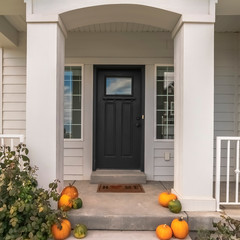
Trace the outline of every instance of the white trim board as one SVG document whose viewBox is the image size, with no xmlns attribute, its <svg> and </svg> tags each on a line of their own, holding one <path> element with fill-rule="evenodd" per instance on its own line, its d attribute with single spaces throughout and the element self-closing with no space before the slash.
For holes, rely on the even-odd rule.
<svg viewBox="0 0 240 240">
<path fill-rule="evenodd" d="M 141 64 L 145 65 L 152 64 L 171 65 L 173 65 L 173 58 L 169 57 L 163 58 L 124 58 L 119 57 L 117 58 L 105 57 L 101 58 L 97 57 L 90 58 L 92 57 L 79 57 L 81 58 L 75 57 L 77 58 L 66 57 L 65 61 L 66 63 L 66 65 L 76 64 L 80 62 L 83 64 L 110 64 L 110 63 L 114 65 L 115 64 L 120 64 L 124 65 L 129 64 L 129 65 L 133 64 L 134 65 Z"/>
<path fill-rule="evenodd" d="M 3 102 L 3 96 L 2 92 L 3 88 L 2 89 L 3 76 L 2 78 L 3 74 L 3 50 L 4 49 L 0 48 L 0 110 L 1 108 L 0 113 L 0 133 L 4 133 L 2 132 L 3 130 L 3 125 L 2 127 L 3 119 L 2 121 L 3 117 L 3 105 L 2 100 Z"/>
</svg>

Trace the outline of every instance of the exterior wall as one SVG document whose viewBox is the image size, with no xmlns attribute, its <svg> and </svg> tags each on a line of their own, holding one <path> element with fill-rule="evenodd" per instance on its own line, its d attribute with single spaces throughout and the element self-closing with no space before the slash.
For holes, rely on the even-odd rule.
<svg viewBox="0 0 240 240">
<path fill-rule="evenodd" d="M 88 103 L 83 106 L 83 140 L 77 143 L 72 140 L 65 140 L 65 147 L 66 143 L 70 149 L 76 147 L 72 153 L 65 149 L 65 164 L 70 161 L 66 159 L 66 154 L 74 154 L 79 155 L 71 158 L 71 165 L 65 166 L 68 171 L 74 173 L 74 168 L 78 166 L 80 171 L 78 175 L 65 175 L 65 178 L 74 177 L 74 179 L 89 179 L 92 168 L 92 128 L 93 110 L 92 106 L 93 92 L 93 64 L 142 64 L 146 65 L 145 87 L 145 172 L 149 180 L 173 180 L 173 154 L 171 154 L 171 160 L 167 162 L 163 159 L 164 152 L 168 151 L 173 152 L 173 141 L 154 141 L 155 121 L 155 97 L 152 93 L 156 91 L 155 86 L 155 64 L 166 65 L 173 65 L 173 44 L 170 33 L 165 32 L 151 33 L 76 33 L 70 33 L 66 41 L 66 64 L 84 64 L 83 87 L 83 102 Z"/>
<path fill-rule="evenodd" d="M 150 58 L 152 63 L 158 63 L 159 59 L 165 64 L 169 62 L 169 58 L 173 59 L 173 43 L 171 38 L 171 34 L 167 32 L 146 32 L 138 33 L 140 32 L 133 33 L 129 32 L 125 33 L 119 32 L 112 33 L 100 32 L 81 32 L 70 32 L 66 41 L 66 59 L 75 58 L 74 61 L 79 60 L 85 63 L 91 62 L 92 63 L 106 63 L 105 58 L 108 62 L 108 64 L 113 64 L 121 62 L 124 64 L 125 58 L 135 58 L 132 62 L 132 64 L 139 62 L 136 58 L 140 58 L 144 59 L 142 63 L 149 63 Z M 114 60 L 116 57 L 118 62 L 111 63 L 113 57 Z M 101 58 L 100 60 L 96 58 Z"/>
<path fill-rule="evenodd" d="M 145 103 L 145 160 L 147 163 L 145 167 L 148 179 L 159 180 L 173 180 L 173 161 L 174 153 L 172 140 L 154 140 L 155 122 L 155 98 L 153 92 L 155 93 L 155 64 L 162 64 L 164 65 L 173 63 L 173 46 L 170 34 L 162 32 L 163 33 L 107 33 L 70 33 L 66 42 L 66 63 L 71 64 L 84 64 L 83 87 L 83 99 L 84 103 L 89 103 L 83 105 L 83 140 L 65 140 L 64 147 L 64 178 L 69 180 L 76 179 L 89 179 L 92 167 L 92 101 L 93 97 L 92 88 L 93 64 L 146 64 Z M 240 131 L 240 90 L 239 86 L 240 80 L 240 34 L 236 33 L 215 33 L 215 123 L 214 140 L 216 136 L 228 136 L 239 135 Z M 2 99 L 3 105 L 2 112 L 2 133 L 18 133 L 25 134 L 26 96 L 26 39 L 24 34 L 20 34 L 20 44 L 18 48 L 2 49 L 3 65 L 2 90 Z M 170 161 L 164 161 L 164 152 L 170 152 Z"/>
<path fill-rule="evenodd" d="M 3 50 L 3 66 L 2 89 L 2 100 L 3 104 L 2 111 L 2 134 L 26 134 L 26 79 L 26 38 L 25 34 L 20 34 L 19 44 L 19 48 L 13 48 L 9 49 L 5 48 Z"/>
<path fill-rule="evenodd" d="M 238 105 L 239 91 L 238 87 L 239 83 L 239 34 L 235 33 L 216 33 L 215 36 L 215 136 L 231 136 L 238 135 Z"/>
<path fill-rule="evenodd" d="M 240 84 L 240 33 L 216 33 L 215 36 L 215 107 L 214 138 L 216 141 L 216 136 L 239 136 L 240 124 L 239 126 L 240 116 L 240 110 L 239 106 L 240 100 L 239 96 L 240 92 L 239 84 Z M 233 179 L 235 167 L 235 163 L 231 160 L 230 179 Z M 223 161 L 222 176 L 223 176 L 222 180 L 224 180 L 226 175 L 226 158 Z M 222 147 L 224 147 L 223 153 L 226 157 L 226 145 Z M 231 145 L 232 151 L 235 155 L 234 147 Z M 214 153 L 215 156 L 215 150 Z"/>
</svg>

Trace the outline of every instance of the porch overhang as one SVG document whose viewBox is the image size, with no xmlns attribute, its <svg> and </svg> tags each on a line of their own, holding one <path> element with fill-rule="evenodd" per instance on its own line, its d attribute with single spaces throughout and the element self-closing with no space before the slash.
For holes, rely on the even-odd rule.
<svg viewBox="0 0 240 240">
<path fill-rule="evenodd" d="M 65 26 L 68 31 L 84 26 L 86 26 L 98 23 L 123 22 L 128 22 L 141 24 L 148 25 L 164 29 L 168 31 L 172 31 L 174 27 L 177 23 L 181 15 L 177 13 L 172 12 L 156 8 L 141 5 L 127 4 L 114 4 L 110 5 L 105 5 L 83 8 L 70 11 L 60 14 L 60 16 Z"/>
</svg>

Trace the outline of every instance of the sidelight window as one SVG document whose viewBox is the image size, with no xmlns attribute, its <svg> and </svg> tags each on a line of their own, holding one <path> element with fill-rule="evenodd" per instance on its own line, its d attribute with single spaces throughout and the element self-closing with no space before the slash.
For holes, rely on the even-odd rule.
<svg viewBox="0 0 240 240">
<path fill-rule="evenodd" d="M 64 138 L 69 139 L 80 139 L 82 135 L 81 127 L 82 125 L 81 117 L 82 115 L 81 110 L 82 112 L 82 67 L 80 66 L 67 66 L 65 67 L 64 78 Z"/>
<path fill-rule="evenodd" d="M 156 128 L 156 139 L 173 139 L 174 137 L 174 68 L 171 66 L 157 66 L 156 73 Z"/>
</svg>

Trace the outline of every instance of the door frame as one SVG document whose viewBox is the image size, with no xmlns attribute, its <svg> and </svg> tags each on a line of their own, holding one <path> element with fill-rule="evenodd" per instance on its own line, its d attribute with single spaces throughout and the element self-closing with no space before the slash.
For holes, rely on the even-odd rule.
<svg viewBox="0 0 240 240">
<path fill-rule="evenodd" d="M 94 65 L 93 68 L 93 159 L 92 170 L 95 171 L 97 170 L 96 166 L 97 166 L 96 152 L 96 148 L 97 124 L 96 120 L 97 112 L 97 102 L 96 104 L 97 98 L 97 76 L 98 70 L 102 70 L 104 69 L 109 70 L 113 69 L 120 70 L 130 70 L 137 69 L 141 70 L 141 106 L 142 114 L 145 116 L 145 69 L 145 65 Z M 140 169 L 143 173 L 144 171 L 144 164 L 145 136 L 145 117 L 143 118 L 141 132 L 142 135 L 140 159 Z"/>
</svg>

